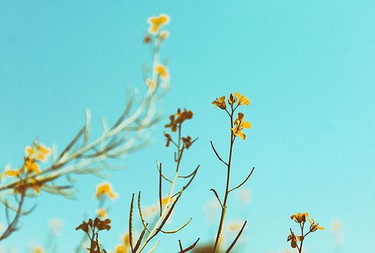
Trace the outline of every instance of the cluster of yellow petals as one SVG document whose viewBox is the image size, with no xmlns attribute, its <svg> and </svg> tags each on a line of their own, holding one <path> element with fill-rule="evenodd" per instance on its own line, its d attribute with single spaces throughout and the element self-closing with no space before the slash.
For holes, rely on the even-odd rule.
<svg viewBox="0 0 375 253">
<path fill-rule="evenodd" d="M 155 66 L 155 70 L 158 75 L 163 79 L 168 79 L 169 75 L 168 70 L 166 67 L 166 66 L 159 64 Z"/>
<path fill-rule="evenodd" d="M 236 102 L 238 106 L 242 106 L 243 105 L 247 106 L 250 104 L 250 100 L 243 95 L 237 92 L 235 92 L 230 94 L 227 100 L 229 104 L 229 105 L 233 106 Z M 226 105 L 225 96 L 222 96 L 213 101 L 212 104 L 213 104 L 223 110 L 227 109 L 226 108 Z"/>
<path fill-rule="evenodd" d="M 306 222 L 306 218 L 310 215 L 306 212 L 304 213 L 299 213 L 291 215 L 291 217 L 289 217 L 297 223 L 304 223 Z"/>
<path fill-rule="evenodd" d="M 235 127 L 236 128 L 231 128 L 232 131 L 235 136 L 239 136 L 244 140 L 246 137 L 246 135 L 241 131 L 245 128 L 251 128 L 251 124 L 248 122 L 244 121 L 244 114 L 240 113 L 238 113 L 238 116 L 234 123 Z"/>
<path fill-rule="evenodd" d="M 105 195 L 107 195 L 110 199 L 114 199 L 118 197 L 118 194 L 113 191 L 112 188 L 111 184 L 107 183 L 109 182 L 105 182 L 97 186 L 96 197 L 96 198 L 100 198 L 104 196 Z"/>
<path fill-rule="evenodd" d="M 148 21 L 150 24 L 149 32 L 152 34 L 156 34 L 160 29 L 163 25 L 168 24 L 169 20 L 169 16 L 165 14 L 160 14 L 162 15 L 151 17 L 148 20 Z"/>
<path fill-rule="evenodd" d="M 29 146 L 25 148 L 25 152 L 26 154 L 24 160 L 24 164 L 22 167 L 17 170 L 7 170 L 6 172 L 7 176 L 12 177 L 20 177 L 23 172 L 25 171 L 28 173 L 32 173 L 34 172 L 39 175 L 40 171 L 38 162 L 46 162 L 47 160 L 48 155 L 50 154 L 50 150 L 44 146 L 39 144 L 34 144 L 33 146 Z"/>
<path fill-rule="evenodd" d="M 50 150 L 42 145 L 38 144 L 35 144 L 31 147 L 26 147 L 25 151 L 28 158 L 32 159 L 30 160 L 35 160 L 39 161 L 46 162 L 48 156 L 50 152 Z"/>
</svg>

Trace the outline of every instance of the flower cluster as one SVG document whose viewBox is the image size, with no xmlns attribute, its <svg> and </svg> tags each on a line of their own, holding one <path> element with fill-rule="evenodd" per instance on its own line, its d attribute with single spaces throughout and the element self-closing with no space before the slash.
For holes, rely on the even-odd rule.
<svg viewBox="0 0 375 253">
<path fill-rule="evenodd" d="M 50 153 L 50 150 L 44 146 L 34 141 L 34 144 L 25 148 L 25 152 L 24 163 L 19 169 L 15 170 L 9 170 L 11 169 L 6 170 L 6 175 L 9 177 L 17 177 L 18 179 L 16 186 L 13 190 L 17 193 L 22 194 L 29 188 L 33 188 L 35 193 L 40 193 L 39 189 L 42 183 L 33 178 L 29 177 L 31 175 L 36 174 L 36 175 L 41 173 L 39 165 L 39 162 L 46 162 L 47 158 Z"/>
<path fill-rule="evenodd" d="M 182 125 L 186 120 L 190 120 L 193 116 L 193 112 L 189 110 L 184 109 L 182 112 L 180 108 L 178 108 L 176 113 L 169 116 L 169 118 L 170 122 L 164 126 L 166 127 L 164 128 L 170 128 L 171 132 L 176 132 L 177 130 L 180 131 Z M 194 140 L 189 136 L 185 137 L 181 137 L 179 141 L 181 140 L 184 145 L 182 146 L 187 149 L 192 145 L 195 140 Z M 177 146 L 178 146 L 177 142 L 174 141 L 169 133 L 163 133 L 166 138 L 166 147 L 169 147 L 170 143 L 172 143 Z"/>
<path fill-rule="evenodd" d="M 295 235 L 295 234 L 292 229 L 290 229 L 290 233 L 288 236 L 287 241 L 291 243 L 291 247 L 293 248 L 297 248 L 298 252 L 300 253 L 302 252 L 302 248 L 303 242 L 307 235 L 318 230 L 324 230 L 324 228 L 320 226 L 319 227 L 319 223 L 316 223 L 314 219 L 307 217 L 310 215 L 306 212 L 304 213 L 300 213 L 292 214 L 290 218 L 294 221 L 299 224 L 301 231 L 301 235 Z M 309 230 L 308 232 L 304 234 L 304 228 L 306 221 L 307 220 L 308 220 L 310 224 Z M 300 242 L 299 246 L 298 242 Z"/>
<path fill-rule="evenodd" d="M 104 230 L 110 230 L 111 226 L 108 224 L 112 223 L 110 219 L 101 220 L 100 218 L 95 218 L 95 220 L 89 219 L 87 222 L 83 221 L 77 228 L 76 226 L 76 230 L 81 230 L 85 232 L 85 233 L 89 233 L 91 229 L 91 231 L 99 230 L 97 231 Z"/>
<path fill-rule="evenodd" d="M 144 44 L 151 44 L 152 42 L 154 52 L 158 52 L 161 45 L 169 36 L 169 32 L 161 29 L 165 26 L 164 25 L 168 24 L 170 19 L 168 15 L 162 14 L 158 16 L 149 17 L 148 22 L 150 25 L 148 32 L 144 38 Z M 149 88 L 154 89 L 158 84 L 161 79 L 163 85 L 169 78 L 169 72 L 166 66 L 160 63 L 157 58 L 154 58 L 153 74 L 154 73 L 151 78 L 146 79 L 146 83 Z"/>
<path fill-rule="evenodd" d="M 30 147 L 31 146 L 26 147 L 25 152 L 26 154 L 24 158 L 24 163 L 22 167 L 17 170 L 7 170 L 6 172 L 7 176 L 12 177 L 21 177 L 23 173 L 31 174 L 32 173 L 40 174 L 40 170 L 38 162 L 46 162 L 48 156 L 50 152 L 49 149 L 42 145 L 37 143 L 35 143 Z"/>
<path fill-rule="evenodd" d="M 212 104 L 221 109 L 226 111 L 229 116 L 231 117 L 231 121 L 233 122 L 233 118 L 234 112 L 239 106 L 247 106 L 250 104 L 250 100 L 243 95 L 237 92 L 235 92 L 230 94 L 227 100 L 228 103 L 231 109 L 232 110 L 227 110 L 226 97 L 222 96 L 213 101 Z M 242 113 L 238 113 L 238 115 L 231 127 L 232 134 L 234 135 L 234 138 L 238 136 L 242 138 L 244 140 L 247 136 L 241 131 L 245 128 L 251 128 L 251 124 L 249 122 L 245 121 L 244 120 L 244 114 Z"/>
<path fill-rule="evenodd" d="M 107 230 L 107 231 L 111 229 L 110 225 L 111 221 L 110 219 L 105 219 L 103 220 L 97 217 L 94 220 L 90 219 L 86 222 L 87 221 L 83 221 L 80 225 L 76 227 L 76 230 L 81 230 L 85 232 L 88 237 L 90 241 L 90 248 L 87 248 L 90 252 L 97 253 L 107 252 L 104 250 L 103 252 L 101 245 L 99 241 L 98 232 L 102 230 Z"/>
<path fill-rule="evenodd" d="M 247 106 L 250 104 L 250 100 L 243 95 L 237 92 L 235 92 L 230 94 L 227 100 L 229 105 L 233 107 L 234 104 L 237 104 L 237 107 L 243 105 Z M 227 97 L 223 96 L 219 98 L 218 98 L 214 101 L 211 103 L 223 110 L 226 110 L 227 104 L 226 106 L 225 98 Z"/>
</svg>

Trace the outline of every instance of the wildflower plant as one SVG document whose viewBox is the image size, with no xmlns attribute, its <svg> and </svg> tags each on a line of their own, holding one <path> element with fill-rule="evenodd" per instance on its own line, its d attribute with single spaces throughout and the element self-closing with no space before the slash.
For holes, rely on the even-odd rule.
<svg viewBox="0 0 375 253">
<path fill-rule="evenodd" d="M 162 163 L 158 163 L 157 167 L 159 174 L 158 201 L 158 205 L 156 209 L 158 211 L 154 220 L 147 220 L 145 217 L 145 213 L 141 206 L 141 192 L 138 193 L 138 200 L 137 202 L 139 218 L 142 225 L 142 231 L 136 239 L 135 235 L 133 217 L 135 203 L 133 194 L 130 207 L 129 220 L 129 241 L 131 252 L 138 253 L 142 252 L 146 247 L 150 241 L 160 233 L 169 234 L 176 233 L 188 225 L 191 220 L 191 218 L 179 227 L 172 230 L 165 230 L 164 227 L 169 220 L 172 213 L 183 193 L 190 185 L 194 179 L 199 169 L 199 164 L 189 175 L 182 175 L 180 174 L 183 155 L 186 150 L 190 148 L 197 139 L 193 139 L 189 136 L 183 137 L 182 127 L 185 122 L 193 118 L 193 112 L 185 109 L 184 110 L 178 109 L 177 112 L 169 117 L 170 122 L 164 126 L 171 131 L 163 133 L 166 138 L 166 147 L 174 147 L 176 151 L 174 153 L 174 159 L 175 167 L 173 171 L 172 176 L 168 176 L 164 171 Z M 181 180 L 183 179 L 187 181 L 179 190 L 175 190 L 177 182 Z M 194 247 L 198 240 L 194 244 L 184 249 L 183 248 L 180 240 L 179 244 L 182 252 L 188 252 L 182 250 L 188 250 Z M 163 192 L 163 188 L 165 184 L 169 185 L 168 193 L 164 196 Z M 159 243 L 159 241 L 157 241 L 148 252 L 154 251 Z"/>
<path fill-rule="evenodd" d="M 55 147 L 49 148 L 35 141 L 31 146 L 26 148 L 23 164 L 14 170 L 9 164 L 0 174 L 0 201 L 5 206 L 7 223 L 6 229 L 0 235 L 0 241 L 8 237 L 16 230 L 20 217 L 29 213 L 33 209 L 25 210 L 24 206 L 26 198 L 36 196 L 42 191 L 49 193 L 68 197 L 72 195 L 73 174 L 89 174 L 100 175 L 101 170 L 109 168 L 108 161 L 119 158 L 138 150 L 147 145 L 148 141 L 144 134 L 145 129 L 155 124 L 160 118 L 155 108 L 157 102 L 165 92 L 165 87 L 168 87 L 167 68 L 159 62 L 159 53 L 162 41 L 166 39 L 166 34 L 161 35 L 160 27 L 167 22 L 161 21 L 154 24 L 152 30 L 158 38 L 151 41 L 153 45 L 151 70 L 145 72 L 144 81 L 146 85 L 146 91 L 143 95 L 128 88 L 125 108 L 116 121 L 110 126 L 103 118 L 102 123 L 102 132 L 97 138 L 92 138 L 90 129 L 91 121 L 91 115 L 89 111 L 85 111 L 86 119 L 82 127 L 63 150 L 59 152 Z M 46 162 L 49 154 L 51 158 L 49 164 L 42 167 L 41 163 Z M 66 182 L 59 180 L 65 178 Z M 14 200 L 9 200 L 11 195 Z M 12 218 L 10 211 L 14 213 Z"/>
<path fill-rule="evenodd" d="M 145 88 L 144 95 L 129 89 L 127 93 L 126 105 L 123 111 L 112 125 L 108 125 L 106 121 L 102 120 L 102 133 L 94 139 L 91 135 L 91 118 L 89 110 L 85 111 L 86 120 L 80 130 L 59 153 L 55 147 L 48 147 L 36 140 L 29 146 L 25 148 L 25 153 L 21 165 L 15 168 L 8 165 L 0 172 L 0 201 L 5 208 L 6 223 L 0 235 L 0 242 L 17 231 L 20 218 L 29 214 L 35 208 L 25 209 L 25 201 L 32 197 L 36 197 L 42 192 L 69 197 L 74 193 L 72 175 L 89 174 L 99 175 L 105 169 L 110 168 L 108 160 L 120 158 L 145 146 L 148 142 L 144 134 L 145 130 L 159 121 L 160 117 L 156 110 L 156 104 L 169 86 L 170 75 L 166 62 L 160 60 L 160 49 L 169 36 L 169 32 L 163 28 L 171 21 L 168 15 L 162 14 L 148 19 L 149 29 L 142 42 L 150 46 L 152 54 L 151 66 L 145 65 L 143 69 Z M 191 185 L 199 170 L 199 165 L 187 172 L 182 167 L 182 161 L 185 153 L 198 139 L 184 133 L 183 126 L 193 118 L 193 111 L 178 108 L 176 112 L 169 116 L 169 121 L 164 127 L 165 147 L 173 150 L 173 168 L 165 168 L 161 162 L 156 163 L 158 174 L 158 187 L 154 205 L 147 207 L 142 206 L 141 192 L 132 195 L 129 209 L 128 230 L 123 236 L 122 242 L 115 247 L 115 253 L 131 253 L 154 252 L 160 242 L 157 237 L 163 234 L 176 234 L 190 223 L 191 217 L 177 228 L 171 229 L 166 228 L 177 205 L 184 192 Z M 237 139 L 246 140 L 246 130 L 251 128 L 250 122 L 246 121 L 244 113 L 238 111 L 240 107 L 250 105 L 250 99 L 235 91 L 227 97 L 223 96 L 215 99 L 212 104 L 226 113 L 229 119 L 228 133 L 229 137 L 229 148 L 227 160 L 220 155 L 212 141 L 210 142 L 213 152 L 226 169 L 225 186 L 221 197 L 216 189 L 211 189 L 219 206 L 220 218 L 213 244 L 197 246 L 200 238 L 188 246 L 183 246 L 182 240 L 178 240 L 179 252 L 230 252 L 237 243 L 246 226 L 247 221 L 226 221 L 229 199 L 232 192 L 241 188 L 252 177 L 255 167 L 249 169 L 248 174 L 238 183 L 232 184 L 234 145 Z M 97 186 L 95 195 L 98 206 L 95 214 L 78 225 L 76 229 L 84 233 L 80 245 L 76 248 L 76 252 L 107 253 L 100 242 L 99 233 L 111 230 L 111 221 L 108 217 L 107 200 L 114 200 L 119 196 L 108 181 Z M 301 253 L 305 239 L 310 234 L 323 228 L 305 213 L 297 213 L 290 217 L 300 226 L 300 236 L 291 229 L 287 241 Z M 235 237 L 227 247 L 223 247 L 225 228 Z M 249 191 L 238 191 L 241 200 L 245 205 L 249 200 Z M 34 252 L 44 252 L 43 248 L 35 247 Z M 309 228 L 305 229 L 306 219 L 310 224 Z"/>
<path fill-rule="evenodd" d="M 237 92 L 235 92 L 230 94 L 227 100 L 225 96 L 219 97 L 211 103 L 223 111 L 225 111 L 229 118 L 230 122 L 230 128 L 229 126 L 230 133 L 229 152 L 228 159 L 225 161 L 219 154 L 214 146 L 213 142 L 211 140 L 211 146 L 218 159 L 225 165 L 227 173 L 224 193 L 221 199 L 215 189 L 211 189 L 216 197 L 220 205 L 221 211 L 220 219 L 213 249 L 213 252 L 220 252 L 222 248 L 223 232 L 226 216 L 228 206 L 227 205 L 230 193 L 244 185 L 251 176 L 255 168 L 254 166 L 244 180 L 235 186 L 231 187 L 231 183 L 230 179 L 232 170 L 232 165 L 233 149 L 235 141 L 239 136 L 243 140 L 245 140 L 246 136 L 243 130 L 251 127 L 251 124 L 244 119 L 244 114 L 240 112 L 235 114 L 236 110 L 241 106 L 247 106 L 250 104 L 250 100 L 243 95 Z M 235 246 L 246 225 L 247 221 L 245 221 L 237 232 L 237 235 L 226 251 L 229 252 Z"/>
<path fill-rule="evenodd" d="M 290 234 L 287 239 L 288 243 L 290 240 L 291 246 L 292 248 L 296 248 L 298 251 L 298 253 L 302 253 L 303 245 L 305 239 L 309 234 L 314 232 L 318 230 L 324 230 L 324 228 L 320 226 L 319 227 L 319 223 L 316 223 L 314 219 L 307 217 L 310 215 L 307 213 L 296 213 L 298 214 L 293 214 L 290 218 L 298 224 L 299 224 L 300 230 L 300 235 L 296 235 L 292 229 L 290 229 Z M 306 231 L 304 231 L 306 220 L 308 220 L 310 224 L 310 226 L 307 232 L 307 234 Z"/>
</svg>

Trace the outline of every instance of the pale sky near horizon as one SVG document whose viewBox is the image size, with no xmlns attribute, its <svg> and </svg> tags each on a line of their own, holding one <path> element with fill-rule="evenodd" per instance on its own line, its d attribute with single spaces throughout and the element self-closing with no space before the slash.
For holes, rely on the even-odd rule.
<svg viewBox="0 0 375 253">
<path fill-rule="evenodd" d="M 210 104 L 216 98 L 237 91 L 251 99 L 250 106 L 242 109 L 253 128 L 246 130 L 247 140 L 236 143 L 234 159 L 237 170 L 233 180 L 239 179 L 254 165 L 256 169 L 247 186 L 251 192 L 251 201 L 245 210 L 239 210 L 234 202 L 228 211 L 230 219 L 248 220 L 245 236 L 247 240 L 238 252 L 279 253 L 290 247 L 286 240 L 290 227 L 297 228 L 289 216 L 297 212 L 309 212 L 326 230 L 317 232 L 305 241 L 308 252 L 335 253 L 334 238 L 329 228 L 332 221 L 341 220 L 343 225 L 343 242 L 340 253 L 371 253 L 375 250 L 372 241 L 375 234 L 375 186 L 374 157 L 375 143 L 375 32 L 375 2 L 370 0 L 322 1 L 195 1 L 36 1 L 1 1 L 0 6 L 0 120 L 0 169 L 9 163 L 15 167 L 22 163 L 25 148 L 37 137 L 44 145 L 63 148 L 84 123 L 84 109 L 89 108 L 93 115 L 93 125 L 100 125 L 100 116 L 113 121 L 123 108 L 127 86 L 143 89 L 142 64 L 150 62 L 150 49 L 141 42 L 148 28 L 147 17 L 167 13 L 172 21 L 165 27 L 171 33 L 162 50 L 162 56 L 166 58 L 171 76 L 171 88 L 158 106 L 165 119 L 148 132 L 154 141 L 149 147 L 125 158 L 122 162 L 127 167 L 108 178 L 121 197 L 110 204 L 114 226 L 110 233 L 103 233 L 102 243 L 112 250 L 127 227 L 128 211 L 131 194 L 141 189 L 145 205 L 153 205 L 157 173 L 154 160 L 170 163 L 173 154 L 164 145 L 163 126 L 178 107 L 192 109 L 195 115 L 186 129 L 190 135 L 200 137 L 187 154 L 185 167 L 202 166 L 198 176 L 173 217 L 176 226 L 192 216 L 192 223 L 177 236 L 163 236 L 156 252 L 178 252 L 178 238 L 187 244 L 200 237 L 202 242 L 211 241 L 217 228 L 208 224 L 204 208 L 213 197 L 210 188 L 222 189 L 224 182 L 224 170 L 209 146 L 210 139 L 225 153 L 228 140 L 225 115 Z M 81 233 L 74 230 L 84 218 L 96 212 L 95 187 L 103 179 L 76 175 L 76 201 L 44 194 L 28 202 L 38 204 L 32 214 L 21 218 L 21 229 L 0 244 L 0 249 L 14 249 L 21 252 L 34 245 L 45 245 L 48 241 L 48 220 L 58 217 L 64 221 L 62 233 L 57 239 L 59 252 L 71 252 L 81 238 Z M 1 206 L 0 223 L 6 223 Z"/>
</svg>

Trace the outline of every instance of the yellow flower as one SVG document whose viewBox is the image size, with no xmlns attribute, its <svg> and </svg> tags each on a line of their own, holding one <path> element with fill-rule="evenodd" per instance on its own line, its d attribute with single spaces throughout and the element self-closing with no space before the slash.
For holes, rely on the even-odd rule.
<svg viewBox="0 0 375 253">
<path fill-rule="evenodd" d="M 324 227 L 319 226 L 319 223 L 315 223 L 314 219 L 312 218 L 310 219 L 309 217 L 308 220 L 309 221 L 311 225 L 310 226 L 310 232 L 315 232 L 317 230 L 324 230 Z"/>
<path fill-rule="evenodd" d="M 44 249 L 40 246 L 38 246 L 34 248 L 33 253 L 43 253 L 44 251 Z"/>
<path fill-rule="evenodd" d="M 99 198 L 106 194 L 110 199 L 114 199 L 118 197 L 118 194 L 112 191 L 112 187 L 109 183 L 105 182 L 97 186 L 96 197 L 97 198 Z"/>
<path fill-rule="evenodd" d="M 158 16 L 160 17 L 153 16 L 155 17 L 149 17 L 148 21 L 150 24 L 149 32 L 153 34 L 157 33 L 161 27 L 169 22 L 169 16 L 165 14 L 162 14 Z"/>
<path fill-rule="evenodd" d="M 105 218 L 107 216 L 107 212 L 106 209 L 102 208 L 100 209 L 98 209 L 97 212 L 98 217 L 103 218 Z"/>
<path fill-rule="evenodd" d="M 221 96 L 223 97 L 218 98 L 214 101 L 211 103 L 223 110 L 226 109 L 225 96 Z"/>
<path fill-rule="evenodd" d="M 128 252 L 125 246 L 123 245 L 118 245 L 116 248 L 115 253 L 127 253 Z"/>
<path fill-rule="evenodd" d="M 125 233 L 124 235 L 123 233 L 123 244 L 126 245 L 130 245 L 130 237 L 129 233 Z"/>
<path fill-rule="evenodd" d="M 167 31 L 161 31 L 159 37 L 160 40 L 164 40 L 169 37 L 169 32 Z"/>
<path fill-rule="evenodd" d="M 147 79 L 146 82 L 147 86 L 152 89 L 155 89 L 156 88 L 156 84 L 155 81 L 151 80 L 152 79 Z"/>
<path fill-rule="evenodd" d="M 240 113 L 238 113 L 238 116 L 234 123 L 234 124 L 236 127 L 235 128 L 231 128 L 232 131 L 235 136 L 239 136 L 244 140 L 246 137 L 246 135 L 241 131 L 245 128 L 251 128 L 251 124 L 248 122 L 244 122 L 244 114 Z"/>
<path fill-rule="evenodd" d="M 231 105 L 235 104 L 233 103 L 238 103 L 238 106 L 244 105 L 248 106 L 250 104 L 250 100 L 243 95 L 237 92 L 234 92 L 232 95 L 232 92 L 228 98 L 228 103 Z"/>
<path fill-rule="evenodd" d="M 248 106 L 250 104 L 250 100 L 243 95 L 237 92 L 234 92 L 235 95 L 237 99 L 238 103 L 238 105 L 244 105 Z"/>
<path fill-rule="evenodd" d="M 290 218 L 296 222 L 297 223 L 302 223 L 306 222 L 306 217 L 310 216 L 309 215 L 308 213 L 296 213 L 298 214 L 293 214 Z"/>
<path fill-rule="evenodd" d="M 50 150 L 42 145 L 39 144 L 35 144 L 31 147 L 29 146 L 25 148 L 25 152 L 27 156 L 28 157 L 32 160 L 38 160 L 44 162 L 45 162 L 50 152 Z"/>
<path fill-rule="evenodd" d="M 160 65 L 156 65 L 155 68 L 156 73 L 163 79 L 167 79 L 169 76 L 169 74 L 167 68 L 165 66 L 158 64 Z"/>
<path fill-rule="evenodd" d="M 40 173 L 40 172 L 38 163 L 34 160 L 29 158 L 28 156 L 27 158 L 26 156 L 24 165 L 28 173 L 36 172 L 34 173 L 38 174 Z"/>
<path fill-rule="evenodd" d="M 17 170 L 6 170 L 6 175 L 9 177 L 18 177 L 22 174 L 23 170 L 23 168 L 21 168 Z"/>
</svg>

